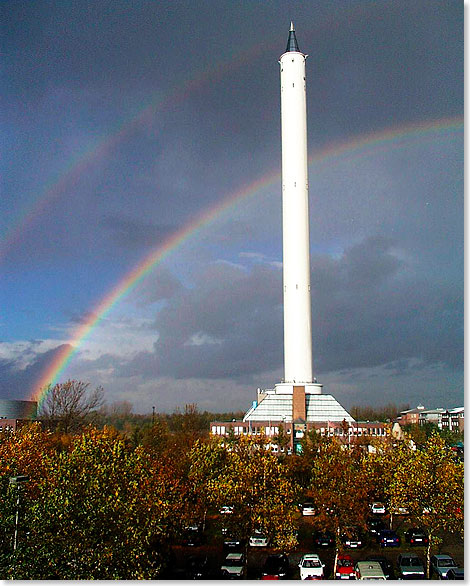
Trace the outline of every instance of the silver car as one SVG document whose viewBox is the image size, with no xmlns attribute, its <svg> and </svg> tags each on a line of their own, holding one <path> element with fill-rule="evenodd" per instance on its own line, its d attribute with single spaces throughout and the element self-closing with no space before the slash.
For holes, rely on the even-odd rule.
<svg viewBox="0 0 470 586">
<path fill-rule="evenodd" d="M 447 572 L 451 569 L 456 569 L 459 567 L 450 555 L 444 554 L 438 555 L 433 555 L 430 560 L 431 564 L 431 574 L 436 573 L 439 579 L 447 579 Z"/>
<path fill-rule="evenodd" d="M 398 567 L 401 580 L 402 579 L 408 579 L 412 577 L 425 577 L 425 569 L 423 563 L 419 557 L 414 553 L 403 553 L 398 556 Z"/>
</svg>

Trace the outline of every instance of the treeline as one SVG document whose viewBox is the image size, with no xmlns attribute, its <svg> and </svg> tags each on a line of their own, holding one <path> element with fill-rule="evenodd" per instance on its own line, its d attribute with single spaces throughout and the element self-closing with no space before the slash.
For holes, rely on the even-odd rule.
<svg viewBox="0 0 470 586">
<path fill-rule="evenodd" d="M 408 403 L 398 405 L 392 402 L 390 402 L 383 406 L 379 407 L 363 406 L 353 405 L 350 410 L 351 416 L 357 421 L 375 421 L 386 422 L 395 420 L 400 412 L 410 409 L 410 407 Z"/>
<path fill-rule="evenodd" d="M 233 412 L 213 413 L 206 411 L 200 412 L 195 403 L 187 404 L 182 412 L 178 408 L 171 414 L 161 413 L 154 409 L 151 414 L 135 414 L 132 410 L 132 404 L 127 401 L 118 401 L 106 405 L 104 398 L 104 389 L 100 387 L 91 389 L 89 383 L 73 380 L 69 380 L 64 383 L 59 383 L 51 386 L 45 394 L 46 398 L 39 410 L 37 417 L 47 429 L 64 433 L 76 432 L 88 425 L 101 429 L 107 426 L 111 426 L 129 437 L 139 438 L 148 431 L 149 427 L 157 423 L 163 428 L 172 433 L 179 433 L 183 431 L 190 430 L 201 435 L 209 435 L 210 421 L 239 419 L 243 417 L 243 412 Z"/>
<path fill-rule="evenodd" d="M 151 425 L 157 421 L 171 432 L 176 433 L 188 428 L 208 435 L 211 421 L 230 421 L 233 419 L 240 419 L 244 416 L 244 411 L 215 413 L 207 411 L 199 411 L 196 403 L 189 404 L 185 405 L 184 410 L 177 409 L 172 413 L 165 413 L 157 412 L 149 414 L 133 414 L 131 404 L 126 405 L 123 413 L 123 408 L 122 403 L 102 407 L 98 413 L 94 415 L 94 424 L 99 427 L 103 427 L 106 425 L 111 425 L 117 429 L 132 434 L 136 427 L 142 427 Z"/>
</svg>

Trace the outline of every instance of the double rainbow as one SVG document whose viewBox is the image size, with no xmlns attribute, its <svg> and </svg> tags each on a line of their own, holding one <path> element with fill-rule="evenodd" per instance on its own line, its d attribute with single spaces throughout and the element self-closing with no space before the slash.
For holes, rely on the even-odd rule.
<svg viewBox="0 0 470 586">
<path fill-rule="evenodd" d="M 118 282 L 88 315 L 87 321 L 78 327 L 73 334 L 71 340 L 58 351 L 53 360 L 41 374 L 33 389 L 32 398 L 41 404 L 47 395 L 49 385 L 55 384 L 93 330 L 111 311 L 125 297 L 156 267 L 167 257 L 186 242 L 197 235 L 207 226 L 242 202 L 257 195 L 261 190 L 280 181 L 280 174 L 277 168 L 227 196 L 212 208 L 205 211 L 172 235 L 162 244 L 149 254 Z M 331 161 L 335 164 L 347 158 L 354 158 L 376 152 L 377 148 L 401 148 L 409 144 L 410 139 L 426 140 L 436 135 L 455 134 L 463 131 L 463 119 L 459 117 L 435 120 L 388 129 L 373 133 L 359 136 L 345 142 L 331 144 L 318 152 L 314 152 L 309 158 L 309 164 L 321 164 Z"/>
</svg>

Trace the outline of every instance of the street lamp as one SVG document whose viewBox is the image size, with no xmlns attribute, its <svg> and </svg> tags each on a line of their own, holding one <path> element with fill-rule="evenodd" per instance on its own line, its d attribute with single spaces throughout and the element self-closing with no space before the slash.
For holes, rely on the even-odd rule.
<svg viewBox="0 0 470 586">
<path fill-rule="evenodd" d="M 29 480 L 29 476 L 25 475 L 17 475 L 19 476 L 9 477 L 9 486 L 16 486 L 17 490 L 16 514 L 15 517 L 15 530 L 14 535 L 13 550 L 15 551 L 17 548 L 18 528 L 19 514 L 20 492 L 20 488 Z"/>
</svg>

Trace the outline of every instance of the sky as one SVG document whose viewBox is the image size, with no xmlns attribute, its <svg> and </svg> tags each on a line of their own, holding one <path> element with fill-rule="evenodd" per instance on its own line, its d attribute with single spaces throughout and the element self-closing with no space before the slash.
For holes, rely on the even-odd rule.
<svg viewBox="0 0 470 586">
<path fill-rule="evenodd" d="M 76 379 L 104 388 L 107 404 L 128 400 L 136 413 L 182 409 L 190 402 L 207 411 L 248 410 L 259 388 L 273 388 L 283 377 L 282 243 L 279 57 L 285 50 L 291 19 L 294 23 L 300 50 L 306 54 L 311 265 L 314 373 L 324 390 L 345 406 L 403 404 L 452 408 L 463 404 L 463 288 L 464 229 L 463 180 L 463 3 L 434 0 L 165 1 L 6 0 L 1 3 L 3 64 L 2 75 L 1 241 L 0 399 L 25 399 L 43 396 L 44 384 Z"/>
</svg>

